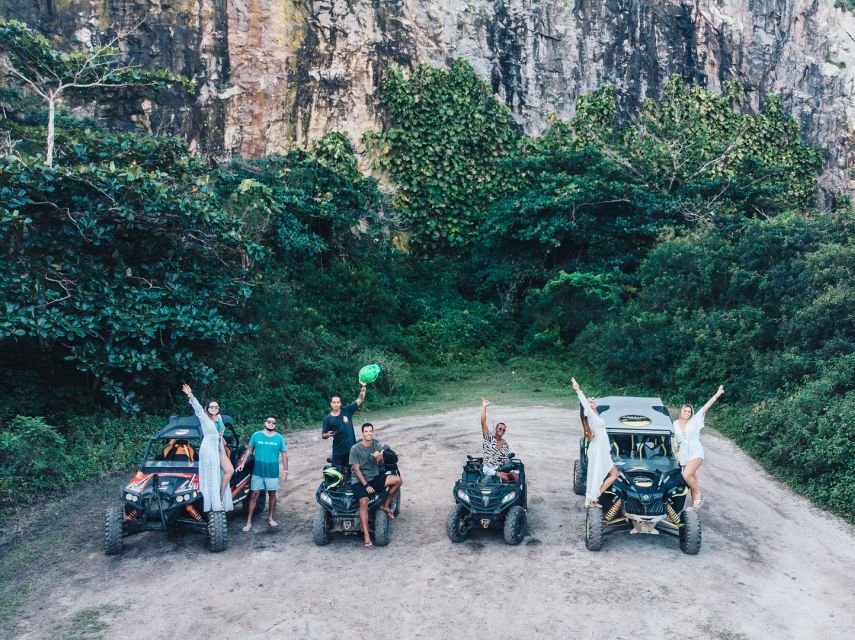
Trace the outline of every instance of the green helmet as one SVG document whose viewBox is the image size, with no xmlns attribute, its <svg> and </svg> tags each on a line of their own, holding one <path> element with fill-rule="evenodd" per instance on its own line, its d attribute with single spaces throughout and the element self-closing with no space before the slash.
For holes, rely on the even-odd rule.
<svg viewBox="0 0 855 640">
<path fill-rule="evenodd" d="M 344 482 L 345 476 L 339 469 L 333 466 L 328 466 L 323 469 L 324 481 L 324 489 L 329 490 L 338 487 Z"/>
<path fill-rule="evenodd" d="M 359 372 L 359 378 L 360 382 L 368 384 L 375 382 L 381 373 L 381 369 L 379 365 L 375 364 L 370 364 L 361 368 Z"/>
</svg>

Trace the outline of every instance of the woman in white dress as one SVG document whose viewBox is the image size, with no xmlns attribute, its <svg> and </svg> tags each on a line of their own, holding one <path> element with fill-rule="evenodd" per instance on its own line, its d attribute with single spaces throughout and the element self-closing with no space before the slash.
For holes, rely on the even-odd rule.
<svg viewBox="0 0 855 640">
<path fill-rule="evenodd" d="M 216 424 L 221 421 L 218 402 L 210 400 L 206 411 L 193 395 L 190 387 L 185 383 L 181 388 L 187 397 L 200 423 L 203 435 L 199 451 L 199 464 L 198 468 L 199 488 L 203 495 L 203 511 L 233 511 L 233 503 L 229 483 L 234 471 L 233 466 L 225 452 L 222 437 Z"/>
<path fill-rule="evenodd" d="M 697 509 L 703 504 L 704 498 L 701 494 L 696 475 L 698 470 L 704 461 L 704 451 L 700 441 L 700 433 L 704 426 L 704 420 L 707 412 L 716 401 L 724 392 L 724 388 L 720 385 L 717 391 L 701 409 L 696 414 L 691 405 L 686 404 L 681 407 L 679 418 L 673 422 L 675 438 L 677 444 L 676 453 L 679 461 L 683 468 L 682 475 L 691 492 L 692 498 L 692 508 Z"/>
<path fill-rule="evenodd" d="M 601 494 L 610 487 L 618 477 L 618 472 L 611 458 L 609 440 L 604 420 L 597 413 L 598 406 L 595 399 L 590 399 L 585 396 L 576 380 L 572 377 L 573 388 L 577 395 L 593 437 L 590 441 L 588 447 L 588 459 L 586 485 L 586 506 L 600 507 L 598 500 Z"/>
</svg>

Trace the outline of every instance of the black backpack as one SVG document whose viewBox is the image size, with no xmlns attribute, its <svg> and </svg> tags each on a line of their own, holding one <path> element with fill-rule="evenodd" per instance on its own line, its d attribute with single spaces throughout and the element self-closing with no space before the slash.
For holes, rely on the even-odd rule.
<svg viewBox="0 0 855 640">
<path fill-rule="evenodd" d="M 384 448 L 383 453 L 383 459 L 384 465 L 396 465 L 398 462 L 398 455 L 390 448 Z"/>
</svg>

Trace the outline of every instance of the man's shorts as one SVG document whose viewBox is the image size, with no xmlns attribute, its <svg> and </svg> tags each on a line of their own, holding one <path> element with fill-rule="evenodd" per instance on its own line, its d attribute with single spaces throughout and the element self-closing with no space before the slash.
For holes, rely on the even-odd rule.
<svg viewBox="0 0 855 640">
<path fill-rule="evenodd" d="M 369 486 L 373 487 L 376 493 L 381 493 L 385 486 L 386 474 L 380 474 L 367 483 Z M 354 495 L 358 500 L 364 498 L 370 498 L 370 497 L 365 487 L 361 483 L 357 482 L 353 486 Z"/>
<path fill-rule="evenodd" d="M 274 478 L 266 478 L 253 474 L 251 478 L 251 483 L 250 487 L 252 491 L 258 491 L 262 490 L 271 491 L 276 491 L 279 489 L 280 481 L 278 477 Z"/>
</svg>

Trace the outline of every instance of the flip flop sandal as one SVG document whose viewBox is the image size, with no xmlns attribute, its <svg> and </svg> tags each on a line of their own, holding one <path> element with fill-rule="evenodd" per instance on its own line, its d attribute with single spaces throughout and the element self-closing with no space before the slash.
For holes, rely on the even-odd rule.
<svg viewBox="0 0 855 640">
<path fill-rule="evenodd" d="M 365 542 L 364 545 L 365 548 L 368 549 L 373 547 L 373 543 L 371 542 Z"/>
</svg>

